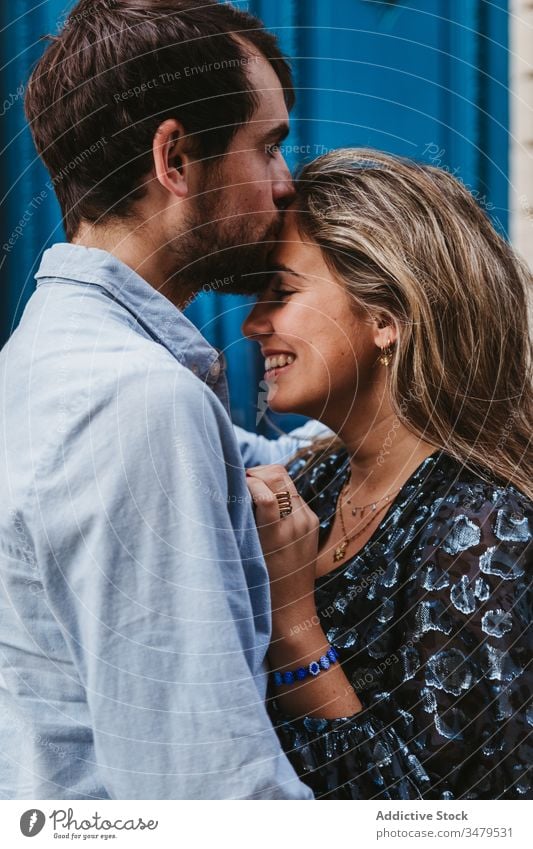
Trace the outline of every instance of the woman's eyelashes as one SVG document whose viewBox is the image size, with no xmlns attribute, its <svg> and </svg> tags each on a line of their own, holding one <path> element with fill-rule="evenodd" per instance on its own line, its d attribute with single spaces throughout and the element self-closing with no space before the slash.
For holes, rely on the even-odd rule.
<svg viewBox="0 0 533 849">
<path fill-rule="evenodd" d="M 279 288 L 271 288 L 271 293 L 276 296 L 276 300 L 283 300 L 290 295 L 296 293 L 292 290 L 288 290 Z"/>
<path fill-rule="evenodd" d="M 269 293 L 274 296 L 275 296 L 274 300 L 284 300 L 289 296 L 295 293 L 295 290 L 288 289 L 283 285 L 283 281 L 280 275 L 274 275 L 270 282 Z"/>
</svg>

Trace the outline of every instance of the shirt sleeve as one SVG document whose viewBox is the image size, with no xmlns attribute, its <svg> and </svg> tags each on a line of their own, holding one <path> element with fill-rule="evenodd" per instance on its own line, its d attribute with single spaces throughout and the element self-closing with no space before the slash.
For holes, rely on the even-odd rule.
<svg viewBox="0 0 533 849">
<path fill-rule="evenodd" d="M 247 469 L 257 465 L 280 464 L 286 465 L 297 451 L 309 445 L 316 439 L 332 435 L 332 431 L 320 422 L 311 419 L 304 425 L 293 430 L 289 433 L 275 439 L 271 439 L 249 432 L 234 424 L 234 429 L 239 445 L 244 465 Z"/>
<path fill-rule="evenodd" d="M 330 720 L 308 717 L 290 718 L 282 715 L 274 701 L 271 711 L 281 739 L 295 767 L 320 798 L 441 799 L 526 798 L 532 793 L 528 770 L 531 752 L 527 705 L 531 690 L 530 590 L 527 573 L 531 574 L 533 517 L 530 503 L 517 492 L 507 494 L 497 504 L 492 496 L 469 495 L 454 507 L 441 498 L 408 559 L 408 568 L 392 594 L 385 593 L 376 624 L 372 628 L 373 652 L 387 668 L 381 685 L 360 696 L 365 710 L 352 717 Z M 379 650 L 380 640 L 386 645 L 393 634 L 394 652 L 384 655 Z"/>
<path fill-rule="evenodd" d="M 187 371 L 152 373 L 146 381 L 122 379 L 114 400 L 93 406 L 91 416 L 65 450 L 62 473 L 49 486 L 57 505 L 48 502 L 50 548 L 46 561 L 44 583 L 54 613 L 63 630 L 86 693 L 97 765 L 111 799 L 310 798 L 312 794 L 298 779 L 282 751 L 264 706 L 261 671 L 268 640 L 268 585 L 265 565 L 251 527 L 253 522 L 238 450 L 226 412 L 209 389 Z M 61 539 L 62 559 L 55 557 L 53 538 Z M 65 534 L 70 535 L 65 556 Z"/>
</svg>

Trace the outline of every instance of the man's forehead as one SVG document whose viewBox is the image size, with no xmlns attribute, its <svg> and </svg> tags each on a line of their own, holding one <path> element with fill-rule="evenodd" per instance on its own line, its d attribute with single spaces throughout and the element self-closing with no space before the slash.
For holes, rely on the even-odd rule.
<svg viewBox="0 0 533 849">
<path fill-rule="evenodd" d="M 276 124 L 288 123 L 289 118 L 283 90 L 279 79 L 274 69 L 266 58 L 259 53 L 247 51 L 249 58 L 246 68 L 247 75 L 251 88 L 255 91 L 258 104 L 253 116 L 253 122 L 271 122 L 273 128 Z"/>
</svg>

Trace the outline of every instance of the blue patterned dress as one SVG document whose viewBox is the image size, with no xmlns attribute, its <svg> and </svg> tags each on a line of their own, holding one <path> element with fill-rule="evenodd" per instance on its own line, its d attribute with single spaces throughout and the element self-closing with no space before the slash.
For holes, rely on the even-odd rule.
<svg viewBox="0 0 533 849">
<path fill-rule="evenodd" d="M 346 675 L 363 704 L 363 711 L 352 717 L 333 719 L 283 716 L 274 698 L 270 700 L 270 712 L 285 750 L 299 774 L 319 798 L 346 799 L 531 799 L 531 748 L 527 739 L 533 725 L 531 698 L 531 643 L 527 636 L 531 615 L 530 581 L 532 560 L 533 503 L 516 488 L 484 480 L 441 450 L 426 459 L 405 484 L 370 540 L 359 553 L 316 581 L 315 595 L 318 615 L 327 638 L 337 650 Z M 320 520 L 320 543 L 325 541 L 332 524 L 336 502 L 349 468 L 347 452 L 339 450 L 298 477 L 308 457 L 296 459 L 288 468 L 300 492 Z"/>
</svg>

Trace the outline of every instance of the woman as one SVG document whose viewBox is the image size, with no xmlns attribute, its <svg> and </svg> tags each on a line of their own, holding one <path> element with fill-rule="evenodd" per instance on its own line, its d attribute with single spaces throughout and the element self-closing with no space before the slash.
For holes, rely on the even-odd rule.
<svg viewBox="0 0 533 849">
<path fill-rule="evenodd" d="M 462 185 L 445 172 L 372 151 L 341 149 L 305 167 L 275 255 L 272 280 L 244 324 L 244 333 L 262 345 L 272 410 L 301 413 L 320 420 L 337 435 L 300 453 L 288 467 L 264 466 L 248 470 L 248 481 L 271 581 L 274 630 L 269 655 L 272 671 L 272 717 L 296 770 L 320 798 L 525 798 L 530 794 L 526 670 L 531 654 L 525 641 L 530 609 L 527 592 L 532 556 L 533 502 L 531 347 L 527 325 L 527 293 L 532 279 Z"/>
</svg>

